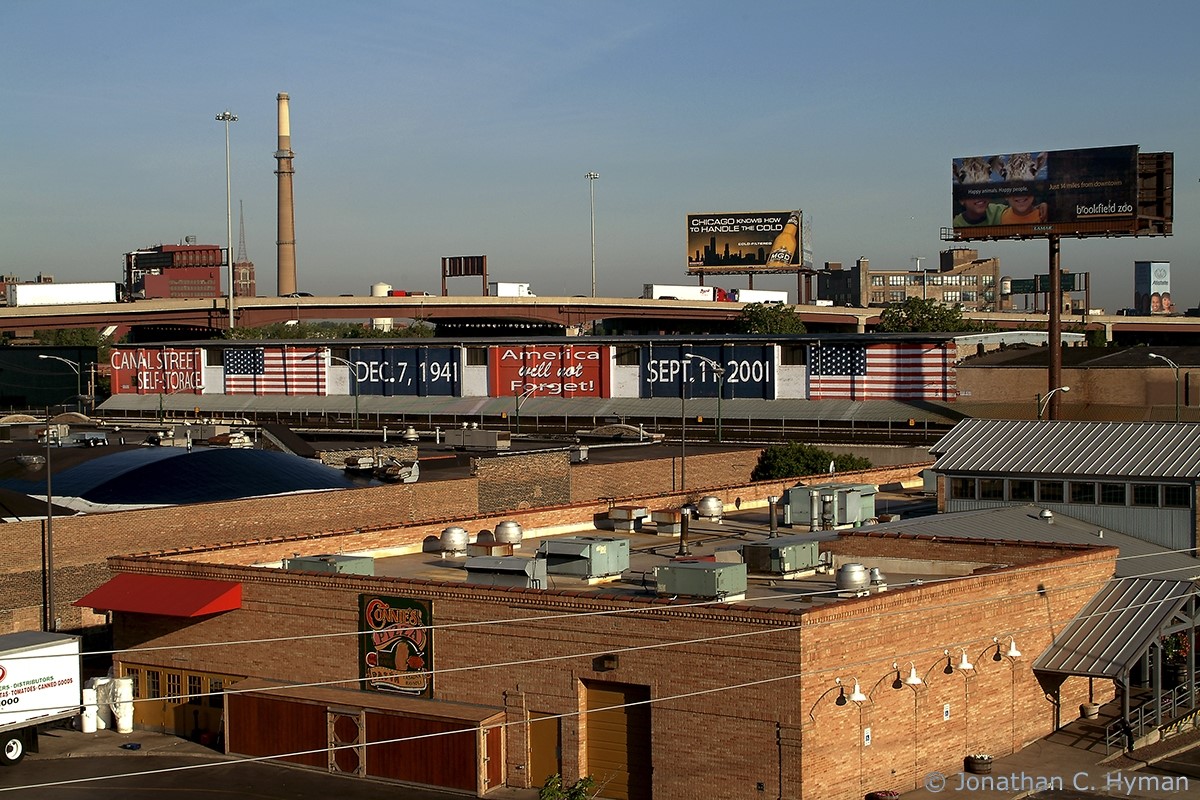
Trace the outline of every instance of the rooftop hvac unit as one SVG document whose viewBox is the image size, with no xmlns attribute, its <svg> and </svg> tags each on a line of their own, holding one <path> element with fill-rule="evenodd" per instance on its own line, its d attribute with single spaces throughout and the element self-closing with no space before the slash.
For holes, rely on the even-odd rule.
<svg viewBox="0 0 1200 800">
<path fill-rule="evenodd" d="M 538 557 L 546 560 L 546 569 L 549 574 L 562 575 L 572 575 L 587 579 L 618 575 L 629 568 L 630 558 L 629 540 L 625 538 L 580 536 L 543 540 L 539 546 Z"/>
<path fill-rule="evenodd" d="M 877 486 L 870 484 L 825 483 L 792 487 L 784 491 L 784 525 L 820 530 L 860 526 L 875 518 L 875 498 L 878 491 Z"/>
<path fill-rule="evenodd" d="M 657 584 L 657 594 L 661 596 L 682 596 L 729 601 L 744 599 L 747 587 L 747 567 L 746 563 L 692 562 L 680 561 L 657 567 L 655 573 Z"/>
<path fill-rule="evenodd" d="M 490 430 L 477 428 L 451 428 L 446 433 L 446 443 L 451 446 L 467 450 L 484 450 L 491 451 L 511 449 L 511 434 L 507 431 Z"/>
<path fill-rule="evenodd" d="M 344 574 L 365 575 L 374 576 L 374 558 L 367 556 L 339 555 L 327 554 L 325 555 L 299 556 L 283 560 L 283 568 L 289 570 Z"/>
<path fill-rule="evenodd" d="M 748 543 L 742 546 L 742 556 L 750 573 L 786 576 L 792 574 L 814 571 L 820 564 L 820 555 L 818 542 L 812 538 L 795 536 L 770 539 L 760 542 Z"/>
<path fill-rule="evenodd" d="M 468 559 L 465 564 L 468 583 L 479 585 L 531 588 L 546 588 L 546 563 L 543 559 L 512 556 L 477 556 Z"/>
</svg>

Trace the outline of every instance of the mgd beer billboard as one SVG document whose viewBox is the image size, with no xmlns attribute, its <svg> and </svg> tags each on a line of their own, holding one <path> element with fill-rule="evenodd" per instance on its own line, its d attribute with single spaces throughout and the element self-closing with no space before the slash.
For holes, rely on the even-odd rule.
<svg viewBox="0 0 1200 800">
<path fill-rule="evenodd" d="M 812 264 L 812 254 L 801 210 L 788 211 L 726 212 L 687 215 L 688 273 L 713 272 L 734 273 L 752 271 L 789 271 Z"/>
</svg>

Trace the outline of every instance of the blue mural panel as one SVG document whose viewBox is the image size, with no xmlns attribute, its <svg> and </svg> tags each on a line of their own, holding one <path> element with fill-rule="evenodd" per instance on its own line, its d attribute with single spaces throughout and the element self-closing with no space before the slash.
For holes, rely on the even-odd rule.
<svg viewBox="0 0 1200 800">
<path fill-rule="evenodd" d="M 399 347 L 395 348 L 357 348 L 351 351 L 349 361 L 354 365 L 350 372 L 350 393 L 365 396 L 461 396 L 462 365 L 460 348 L 448 347 Z"/>
<path fill-rule="evenodd" d="M 640 398 L 681 397 L 685 385 L 687 398 L 716 398 L 720 392 L 723 399 L 740 398 L 771 399 L 775 398 L 775 353 L 773 345 L 702 346 L 680 345 L 661 346 L 652 344 L 644 347 L 641 353 Z"/>
</svg>

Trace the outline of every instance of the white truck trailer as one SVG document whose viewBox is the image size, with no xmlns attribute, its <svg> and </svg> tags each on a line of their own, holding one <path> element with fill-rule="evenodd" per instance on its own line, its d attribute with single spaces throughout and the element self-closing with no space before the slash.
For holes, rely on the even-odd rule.
<svg viewBox="0 0 1200 800">
<path fill-rule="evenodd" d="M 13 307 L 113 303 L 118 301 L 118 284 L 109 282 L 93 282 L 91 283 L 20 283 L 7 285 L 7 305 Z"/>
<path fill-rule="evenodd" d="M 788 291 L 743 289 L 734 289 L 731 293 L 733 301 L 743 303 L 788 304 Z"/>
<path fill-rule="evenodd" d="M 488 282 L 489 296 L 504 297 L 535 297 L 536 295 L 530 290 L 530 283 L 492 282 Z"/>
<path fill-rule="evenodd" d="M 712 286 L 644 284 L 642 299 L 667 299 L 691 301 L 712 301 L 719 299 L 717 294 L 719 290 Z"/>
<path fill-rule="evenodd" d="M 37 752 L 39 727 L 52 722 L 72 718 L 80 714 L 82 693 L 80 639 L 76 636 L 49 632 L 28 631 L 0 635 L 0 765 L 14 765 L 21 761 L 28 750 Z"/>
</svg>

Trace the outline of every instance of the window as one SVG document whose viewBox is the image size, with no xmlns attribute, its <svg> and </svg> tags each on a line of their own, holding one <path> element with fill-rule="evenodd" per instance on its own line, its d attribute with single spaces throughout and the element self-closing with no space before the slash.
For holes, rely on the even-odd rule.
<svg viewBox="0 0 1200 800">
<path fill-rule="evenodd" d="M 173 699 L 179 699 L 181 694 L 181 675 L 177 672 L 167 672 L 166 677 L 167 697 Z"/>
<path fill-rule="evenodd" d="M 1157 484 L 1133 484 L 1132 489 L 1132 505 L 1144 507 L 1159 507 L 1159 488 Z"/>
<path fill-rule="evenodd" d="M 962 291 L 962 302 L 976 302 L 978 293 L 974 291 Z"/>
<path fill-rule="evenodd" d="M 963 276 L 964 284 L 972 286 L 977 286 L 979 282 L 978 280 L 978 276 L 974 275 L 969 275 L 967 276 Z"/>
<path fill-rule="evenodd" d="M 209 688 L 210 696 L 207 698 L 209 706 L 215 708 L 224 708 L 224 696 L 223 692 L 224 684 L 224 680 L 220 678 L 210 678 L 209 683 Z"/>
<path fill-rule="evenodd" d="M 961 301 L 961 291 L 945 291 L 942 297 L 944 303 L 956 303 Z"/>
<path fill-rule="evenodd" d="M 615 361 L 617 366 L 637 366 L 640 362 L 640 358 L 641 352 L 639 347 L 618 346 L 616 349 Z"/>
<path fill-rule="evenodd" d="M 890 275 L 888 278 L 888 284 L 892 286 L 905 286 L 907 282 L 905 275 Z"/>
<path fill-rule="evenodd" d="M 1038 481 L 1038 496 L 1040 502 L 1062 503 L 1064 499 L 1064 484 L 1060 481 Z"/>
<path fill-rule="evenodd" d="M 885 276 L 881 275 L 871 275 L 871 286 L 881 286 L 885 285 Z"/>
<path fill-rule="evenodd" d="M 989 274 L 982 276 L 982 285 L 986 287 L 989 286 L 993 286 L 995 282 L 995 276 Z"/>
<path fill-rule="evenodd" d="M 132 695 L 135 699 L 140 697 L 139 691 L 141 683 L 140 679 L 141 673 L 140 669 L 133 668 L 125 670 L 125 675 L 131 679 Z"/>
<path fill-rule="evenodd" d="M 1185 486 L 1163 485 L 1163 506 L 1173 508 L 1189 508 L 1191 505 L 1191 492 L 1190 487 Z"/>
<path fill-rule="evenodd" d="M 1030 480 L 1010 480 L 1009 485 L 1009 500 L 1014 501 L 1034 501 L 1034 481 Z"/>
<path fill-rule="evenodd" d="M 147 684 L 147 698 L 157 698 L 161 697 L 160 674 L 158 670 L 146 670 Z"/>
<path fill-rule="evenodd" d="M 487 348 L 483 347 L 467 347 L 465 354 L 465 365 L 470 366 L 486 366 L 487 362 Z"/>
<path fill-rule="evenodd" d="M 976 496 L 975 480 L 972 478 L 952 478 L 950 489 L 952 499 L 960 499 L 973 500 Z"/>
<path fill-rule="evenodd" d="M 1126 485 L 1114 483 L 1100 483 L 1100 504 L 1125 506 Z"/>
<path fill-rule="evenodd" d="M 199 675 L 189 674 L 187 678 L 188 697 L 187 700 L 190 705 L 201 705 L 203 700 L 203 684 L 202 679 Z"/>
<path fill-rule="evenodd" d="M 1070 482 L 1070 502 L 1076 504 L 1096 504 L 1096 488 L 1094 483 L 1086 482 Z"/>
<path fill-rule="evenodd" d="M 980 479 L 979 483 L 980 499 L 995 500 L 1004 500 L 1004 481 L 1001 479 Z"/>
<path fill-rule="evenodd" d="M 882 303 L 886 302 L 886 293 L 881 291 L 879 292 L 871 292 L 871 303 Z"/>
<path fill-rule="evenodd" d="M 891 301 L 897 303 L 901 303 L 905 301 L 906 295 L 904 291 L 892 291 L 890 293 Z"/>
</svg>

